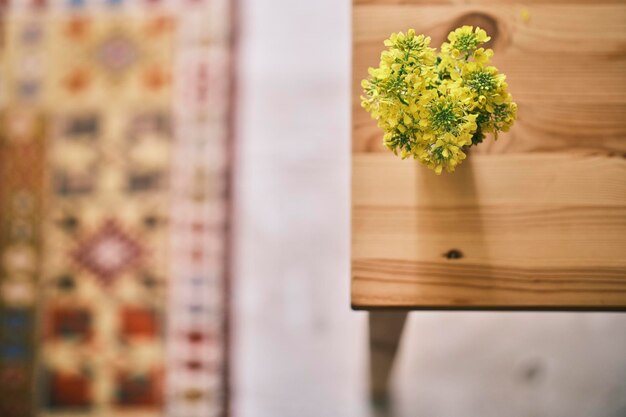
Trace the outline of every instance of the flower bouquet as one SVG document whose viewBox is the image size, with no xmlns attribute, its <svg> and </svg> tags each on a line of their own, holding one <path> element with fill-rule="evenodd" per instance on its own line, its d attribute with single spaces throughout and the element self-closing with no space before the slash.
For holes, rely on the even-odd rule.
<svg viewBox="0 0 626 417">
<path fill-rule="evenodd" d="M 382 52 L 379 67 L 369 69 L 370 78 L 362 81 L 364 94 L 361 98 L 363 107 L 378 121 L 378 126 L 384 130 L 383 142 L 385 146 L 404 159 L 411 156 L 439 174 L 445 169 L 450 173 L 465 159 L 467 150 L 483 141 L 488 133 L 493 133 L 496 139 L 498 132 L 509 130 L 517 115 L 517 106 L 508 92 L 505 76 L 489 64 L 494 52 L 481 46 L 491 39 L 483 29 L 464 26 L 450 33 L 447 42 L 442 43 L 440 53 L 429 46 L 430 38 L 415 33 L 412 29 L 406 33 L 395 33 L 383 43 L 388 49 Z"/>
</svg>

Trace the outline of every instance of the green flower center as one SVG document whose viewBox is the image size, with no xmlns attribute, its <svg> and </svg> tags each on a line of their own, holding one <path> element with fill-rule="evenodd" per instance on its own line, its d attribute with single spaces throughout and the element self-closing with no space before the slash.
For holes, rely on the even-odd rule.
<svg viewBox="0 0 626 417">
<path fill-rule="evenodd" d="M 509 106 L 505 104 L 501 105 L 496 105 L 494 108 L 494 116 L 496 121 L 499 122 L 503 121 L 510 117 L 510 113 Z"/>
<path fill-rule="evenodd" d="M 395 47 L 404 52 L 409 52 L 420 51 L 424 49 L 425 45 L 423 39 L 418 39 L 418 37 L 414 37 L 410 38 L 408 37 L 403 40 L 395 42 Z"/>
<path fill-rule="evenodd" d="M 496 89 L 496 81 L 491 73 L 486 71 L 478 71 L 470 74 L 467 79 L 466 82 L 469 87 L 480 94 L 487 92 L 492 91 Z"/>
<path fill-rule="evenodd" d="M 444 102 L 442 103 L 438 103 L 431 107 L 430 111 L 431 115 L 431 123 L 434 129 L 445 132 L 456 134 L 458 131 L 458 126 L 462 120 L 457 113 L 454 104 L 450 102 Z"/>
<path fill-rule="evenodd" d="M 460 51 L 468 53 L 472 51 L 477 47 L 479 43 L 477 38 L 475 34 L 471 33 L 467 34 L 462 34 L 458 36 L 454 42 L 454 47 Z"/>
</svg>

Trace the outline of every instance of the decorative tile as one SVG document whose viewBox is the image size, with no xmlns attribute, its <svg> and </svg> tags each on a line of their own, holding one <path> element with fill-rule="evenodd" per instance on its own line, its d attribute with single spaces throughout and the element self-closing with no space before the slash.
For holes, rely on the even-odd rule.
<svg viewBox="0 0 626 417">
<path fill-rule="evenodd" d="M 36 296 L 34 283 L 27 279 L 23 280 L 12 278 L 14 279 L 8 279 L 2 283 L 2 287 L 0 291 L 2 296 L 2 300 L 5 305 L 13 307 L 18 306 L 27 307 L 31 307 L 34 305 Z"/>
<path fill-rule="evenodd" d="M 119 15 L 55 21 L 53 44 L 57 53 L 47 79 L 51 95 L 62 104 L 55 115 L 48 157 L 50 172 L 50 214 L 47 219 L 44 266 L 45 281 L 52 283 L 44 290 L 44 304 L 52 318 L 44 349 L 44 365 L 55 375 L 63 375 L 65 382 L 48 384 L 49 391 L 62 384 L 69 386 L 81 380 L 94 388 L 73 398 L 63 397 L 61 388 L 48 394 L 55 399 L 44 411 L 71 411 L 74 407 L 87 406 L 94 415 L 114 416 L 141 409 L 142 416 L 160 416 L 162 410 L 164 345 L 161 320 L 165 306 L 166 292 L 154 289 L 170 277 L 160 277 L 170 263 L 168 251 L 169 161 L 172 131 L 169 120 L 170 92 L 165 82 L 156 93 L 145 85 L 143 76 L 148 69 L 172 67 L 172 33 L 160 37 L 159 44 L 150 42 L 140 34 L 150 18 L 124 16 L 120 8 Z M 83 366 L 90 370 L 88 374 L 80 373 Z M 146 277 L 155 282 L 145 286 Z M 69 370 L 74 379 L 67 379 Z"/>
<path fill-rule="evenodd" d="M 121 314 L 121 327 L 120 332 L 122 337 L 131 339 L 142 338 L 152 339 L 158 337 L 160 333 L 160 327 L 157 312 L 151 309 L 132 307 L 127 307 L 122 309 Z"/>
<path fill-rule="evenodd" d="M 132 238 L 112 219 L 107 219 L 99 229 L 93 235 L 89 236 L 83 241 L 78 243 L 76 249 L 72 251 L 72 256 L 76 263 L 92 274 L 96 276 L 102 284 L 106 286 L 110 285 L 119 274 L 123 271 L 133 267 L 141 260 L 142 253 L 142 249 L 138 241 Z"/>
<path fill-rule="evenodd" d="M 142 407 L 149 406 L 154 407 L 159 406 L 162 402 L 162 395 L 161 378 L 158 372 L 142 373 L 136 373 L 128 371 L 119 371 L 116 381 L 117 385 L 116 392 L 116 404 L 121 407 Z"/>
<path fill-rule="evenodd" d="M 105 70 L 112 73 L 118 73 L 131 67 L 138 59 L 139 51 L 134 41 L 123 34 L 113 33 L 110 37 L 106 38 L 97 46 L 95 51 L 96 61 Z"/>
<path fill-rule="evenodd" d="M 47 388 L 46 392 L 47 402 L 47 407 L 53 410 L 71 410 L 73 411 L 89 409 L 93 404 L 92 380 L 88 374 L 57 371 L 49 371 L 47 378 Z"/>
<path fill-rule="evenodd" d="M 171 377 L 168 384 L 169 414 L 174 417 L 194 417 L 219 416 L 227 412 L 226 368 L 221 364 L 226 356 L 225 276 L 226 208 L 225 192 L 227 172 L 227 141 L 224 129 L 228 104 L 228 25 L 213 25 L 206 22 L 229 22 L 227 2 L 215 1 L 192 3 L 201 10 L 199 14 L 184 21 L 180 35 L 185 45 L 179 50 L 177 66 L 179 73 L 185 73 L 178 81 L 175 101 L 176 142 L 173 164 L 176 168 L 171 182 L 178 202 L 172 209 L 173 236 L 172 243 L 172 265 L 179 273 L 179 278 L 173 284 L 169 311 L 170 325 L 169 345 L 177 347 L 170 349 L 169 367 Z M 209 11 L 210 16 L 202 14 Z"/>
<path fill-rule="evenodd" d="M 70 116 L 62 120 L 61 124 L 63 131 L 61 135 L 69 139 L 78 139 L 95 140 L 100 133 L 99 126 L 100 128 L 100 120 L 97 113 L 88 113 L 86 114 L 78 114 Z"/>
<path fill-rule="evenodd" d="M 51 338 L 67 340 L 78 342 L 85 342 L 89 340 L 93 333 L 93 322 L 92 313 L 88 310 L 84 308 L 71 308 L 59 307 L 53 309 L 47 313 L 49 323 L 47 331 L 47 337 Z"/>
<path fill-rule="evenodd" d="M 29 370 L 27 366 L 21 365 L 12 365 L 8 364 L 0 367 L 0 385 L 5 389 L 13 391 L 14 390 L 19 390 L 23 389 L 30 379 L 28 374 Z"/>
<path fill-rule="evenodd" d="M 0 113 L 0 384 L 8 380 L 14 389 L 9 397 L 0 392 L 0 416 L 140 416 L 206 417 L 226 414 L 226 340 L 225 259 L 227 155 L 226 121 L 228 105 L 230 20 L 227 0 L 30 0 L 4 4 L 8 18 L 0 51 Z M 42 344 L 35 345 L 34 329 L 40 327 Z M 39 357 L 40 370 L 33 369 L 35 351 Z M 40 399 L 33 402 L 34 386 L 39 387 Z"/>
<path fill-rule="evenodd" d="M 37 253 L 36 248 L 32 245 L 19 243 L 21 244 L 15 244 L 5 247 L 2 258 L 2 265 L 7 274 L 34 273 L 38 264 Z M 26 216 L 30 210 L 25 210 L 14 203 L 14 213 L 24 213 Z M 17 200 L 19 194 L 16 194 L 14 200 Z"/>
<path fill-rule="evenodd" d="M 11 108 L 0 109 L 0 387 L 11 387 L 0 391 L 0 416 L 25 416 L 31 413 L 31 402 L 26 400 L 34 394 L 33 370 L 35 354 L 35 336 L 36 324 L 34 320 L 41 255 L 40 225 L 42 208 L 41 202 L 43 185 L 44 157 L 43 127 L 45 122 L 38 111 L 28 106 L 19 105 Z"/>
</svg>

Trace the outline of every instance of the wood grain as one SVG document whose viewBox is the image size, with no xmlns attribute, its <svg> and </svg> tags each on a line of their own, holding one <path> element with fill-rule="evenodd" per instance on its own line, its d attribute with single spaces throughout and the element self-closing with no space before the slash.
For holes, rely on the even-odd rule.
<svg viewBox="0 0 626 417">
<path fill-rule="evenodd" d="M 589 309 L 626 310 L 626 87 L 626 3 L 609 1 L 582 5 L 567 0 L 539 4 L 529 3 L 530 20 L 524 22 L 520 15 L 521 6 L 507 2 L 402 1 L 362 0 L 353 3 L 353 66 L 352 302 L 353 308 L 455 308 Z M 430 35 L 437 47 L 451 28 L 465 23 L 483 26 L 494 36 L 495 64 L 507 75 L 510 89 L 519 106 L 519 120 L 512 130 L 496 142 L 490 140 L 471 152 L 469 159 L 452 175 L 437 176 L 413 161 L 400 161 L 381 146 L 381 132 L 359 104 L 360 80 L 367 75 L 367 67 L 377 65 L 383 41 L 391 32 L 412 28 Z"/>
<path fill-rule="evenodd" d="M 378 64 L 383 40 L 392 32 L 414 27 L 417 31 L 430 34 L 434 46 L 439 46 L 449 31 L 460 24 L 475 24 L 486 28 L 494 38 L 491 45 L 496 53 L 494 62 L 507 76 L 511 91 L 519 107 L 519 120 L 514 131 L 502 141 L 478 148 L 478 152 L 499 153 L 542 151 L 558 151 L 566 147 L 581 153 L 612 152 L 626 154 L 626 125 L 622 120 L 626 110 L 626 5 L 560 6 L 534 6 L 530 8 L 532 16 L 529 22 L 523 22 L 519 14 L 519 6 L 484 5 L 468 6 L 422 6 L 388 5 L 354 6 L 353 119 L 354 130 L 353 149 L 360 152 L 384 151 L 378 129 L 367 113 L 360 110 L 360 80 L 367 77 L 367 68 Z"/>
<path fill-rule="evenodd" d="M 390 154 L 355 154 L 353 165 L 353 231 L 352 254 L 353 263 L 352 304 L 358 308 L 381 306 L 465 306 L 469 307 L 554 306 L 605 307 L 626 306 L 626 164 L 625 158 L 573 156 L 547 153 L 499 155 L 474 155 L 452 175 L 438 177 L 412 161 L 399 161 Z M 463 257 L 449 260 L 445 255 L 452 250 L 458 251 Z"/>
<path fill-rule="evenodd" d="M 383 3 L 389 5 L 394 4 L 399 5 L 484 5 L 513 4 L 522 9 L 532 5 L 553 4 L 563 4 L 567 5 L 590 4 L 589 0 L 526 0 L 523 2 L 516 0 L 388 0 L 384 1 L 378 0 L 353 0 L 353 5 L 374 5 Z M 594 0 L 594 4 L 621 4 L 624 0 Z"/>
</svg>

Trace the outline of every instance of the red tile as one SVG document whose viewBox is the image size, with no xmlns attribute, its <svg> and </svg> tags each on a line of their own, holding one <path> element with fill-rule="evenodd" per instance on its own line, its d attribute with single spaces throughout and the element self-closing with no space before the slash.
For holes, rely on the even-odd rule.
<svg viewBox="0 0 626 417">
<path fill-rule="evenodd" d="M 128 337 L 147 337 L 151 338 L 157 335 L 159 327 L 157 316 L 154 310 L 141 308 L 127 307 L 122 310 L 121 315 L 121 334 Z"/>
<path fill-rule="evenodd" d="M 79 374 L 70 374 L 57 372 L 50 375 L 50 385 L 48 395 L 49 404 L 51 408 L 60 407 L 85 407 L 91 405 L 92 401 L 92 397 L 90 381 L 85 375 Z"/>
</svg>

